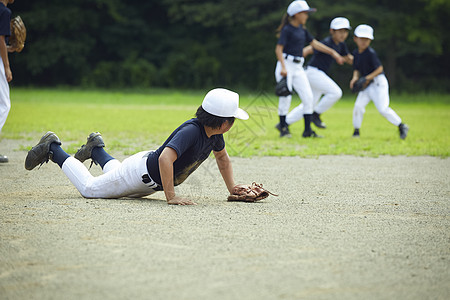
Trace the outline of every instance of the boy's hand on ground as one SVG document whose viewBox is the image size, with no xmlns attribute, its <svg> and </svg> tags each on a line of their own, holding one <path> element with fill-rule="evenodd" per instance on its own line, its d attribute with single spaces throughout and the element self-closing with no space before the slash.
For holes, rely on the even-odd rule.
<svg viewBox="0 0 450 300">
<path fill-rule="evenodd" d="M 167 201 L 168 204 L 171 205 L 197 205 L 196 203 L 191 200 L 175 196 L 175 197 Z"/>
</svg>

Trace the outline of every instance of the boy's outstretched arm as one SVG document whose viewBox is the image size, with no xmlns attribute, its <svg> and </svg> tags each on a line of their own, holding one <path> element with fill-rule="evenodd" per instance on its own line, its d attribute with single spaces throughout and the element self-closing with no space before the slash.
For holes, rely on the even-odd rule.
<svg viewBox="0 0 450 300">
<path fill-rule="evenodd" d="M 230 194 L 232 194 L 235 184 L 233 174 L 232 164 L 230 160 L 229 156 L 225 148 L 222 150 L 217 152 L 213 150 L 219 170 Z"/>
<path fill-rule="evenodd" d="M 310 44 L 312 47 L 318 51 L 328 54 L 334 58 L 338 64 L 342 65 L 344 63 L 344 59 L 338 52 L 322 43 L 321 42 L 314 39 Z"/>
</svg>

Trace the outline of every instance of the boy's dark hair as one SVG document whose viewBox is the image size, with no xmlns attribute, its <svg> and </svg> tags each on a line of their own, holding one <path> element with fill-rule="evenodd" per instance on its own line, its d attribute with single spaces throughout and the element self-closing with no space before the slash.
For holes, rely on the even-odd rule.
<svg viewBox="0 0 450 300">
<path fill-rule="evenodd" d="M 213 115 L 205 111 L 201 105 L 197 110 L 196 115 L 197 118 L 203 126 L 206 126 L 215 129 L 220 128 L 224 122 L 228 121 L 231 125 L 235 122 L 235 117 L 221 117 Z"/>
</svg>

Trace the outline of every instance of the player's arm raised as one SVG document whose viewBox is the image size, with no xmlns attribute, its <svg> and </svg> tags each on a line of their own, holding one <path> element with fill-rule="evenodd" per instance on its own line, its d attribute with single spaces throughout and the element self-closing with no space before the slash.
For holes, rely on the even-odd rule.
<svg viewBox="0 0 450 300">
<path fill-rule="evenodd" d="M 344 63 L 344 59 L 338 52 L 331 48 L 325 45 L 319 41 L 315 39 L 309 44 L 318 51 L 328 54 L 334 58 L 338 64 L 342 65 Z"/>
<path fill-rule="evenodd" d="M 213 154 L 214 153 L 219 170 L 230 194 L 232 194 L 235 184 L 233 176 L 233 173 L 232 164 L 228 154 L 225 148 L 223 150 L 219 151 L 213 151 Z"/>
<path fill-rule="evenodd" d="M 161 179 L 164 191 L 168 204 L 179 205 L 195 205 L 195 203 L 188 199 L 186 199 L 176 196 L 174 187 L 173 172 L 173 163 L 177 160 L 178 156 L 176 151 L 170 147 L 166 147 L 162 152 L 158 160 L 159 164 L 160 172 Z"/>
</svg>

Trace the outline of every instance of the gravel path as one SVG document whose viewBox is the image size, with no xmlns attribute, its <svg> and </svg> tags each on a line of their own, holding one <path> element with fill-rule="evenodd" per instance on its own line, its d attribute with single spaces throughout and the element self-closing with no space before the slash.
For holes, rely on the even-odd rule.
<svg viewBox="0 0 450 300">
<path fill-rule="evenodd" d="M 189 207 L 167 206 L 162 192 L 143 199 L 102 200 L 82 198 L 56 164 L 50 163 L 30 172 L 23 168 L 26 151 L 6 151 L 34 144 L 27 141 L 3 140 L 0 145 L 0 153 L 9 154 L 10 162 L 0 166 L 0 299 L 278 299 L 450 299 L 450 160 L 432 157 L 380 157 L 324 156 L 309 159 L 290 157 L 232 158 L 237 182 L 259 182 L 280 196 L 272 196 L 259 203 L 229 203 L 225 201 L 227 194 L 214 161 L 209 159 L 178 189 L 179 193 L 195 199 L 199 205 Z M 100 174 L 99 167 L 93 166 L 92 173 Z"/>
</svg>

